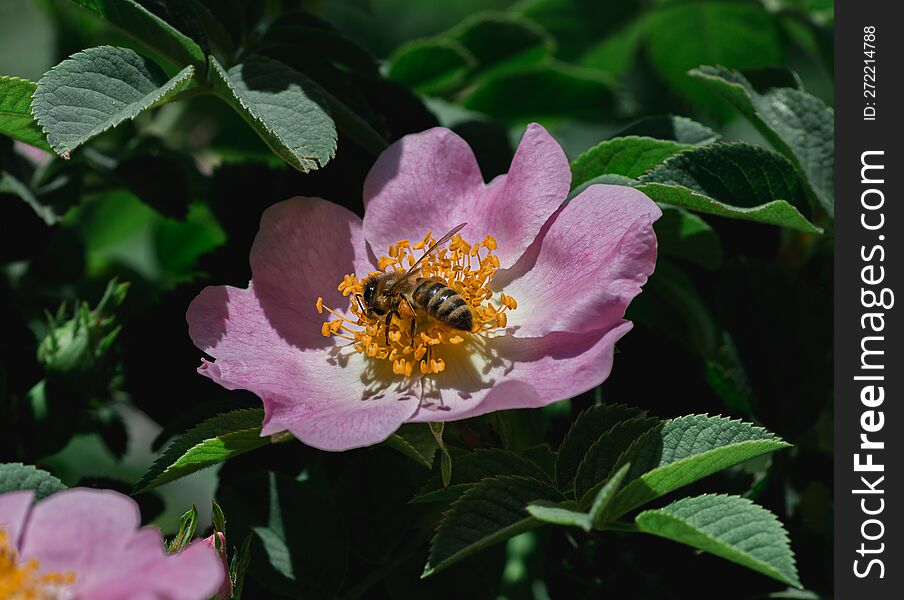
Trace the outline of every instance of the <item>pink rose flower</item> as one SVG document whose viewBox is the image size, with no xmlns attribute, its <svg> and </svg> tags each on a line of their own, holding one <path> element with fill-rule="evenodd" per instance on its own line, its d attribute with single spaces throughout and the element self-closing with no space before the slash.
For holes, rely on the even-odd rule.
<svg viewBox="0 0 904 600">
<path fill-rule="evenodd" d="M 16 491 L 0 495 L 0 598 L 48 598 L 72 600 L 205 600 L 217 592 L 227 574 L 218 554 L 202 541 L 194 543 L 178 554 L 169 555 L 165 553 L 160 532 L 152 527 L 141 528 L 138 505 L 129 497 L 114 491 L 72 488 L 33 503 L 33 491 Z"/>
<path fill-rule="evenodd" d="M 580 394 L 600 384 L 611 371 L 615 344 L 633 325 L 622 316 L 655 267 L 656 240 L 651 224 L 662 214 L 656 204 L 634 188 L 594 184 L 564 206 L 572 175 L 564 151 L 540 125 L 528 126 L 507 173 L 485 184 L 471 148 L 451 130 L 437 128 L 402 138 L 381 154 L 364 182 L 364 220 L 348 210 L 319 198 L 293 198 L 266 209 L 250 255 L 252 280 L 246 289 L 222 286 L 205 288 L 188 308 L 187 319 L 193 342 L 215 361 L 203 360 L 199 372 L 229 389 L 248 389 L 262 398 L 265 411 L 262 436 L 287 431 L 308 445 L 330 451 L 373 445 L 389 437 L 402 423 L 452 421 L 504 409 L 539 407 Z M 425 245 L 463 222 L 465 226 L 440 253 L 427 259 L 426 273 L 458 291 L 474 313 L 472 332 L 458 331 L 416 312 L 414 337 L 410 336 L 412 310 L 402 310 L 386 330 L 385 316 L 367 315 L 362 281 L 373 271 L 405 269 L 425 252 Z"/>
</svg>

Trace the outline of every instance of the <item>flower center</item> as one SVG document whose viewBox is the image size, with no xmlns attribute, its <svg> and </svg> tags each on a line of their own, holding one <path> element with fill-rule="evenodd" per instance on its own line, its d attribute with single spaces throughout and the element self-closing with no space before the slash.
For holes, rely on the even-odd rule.
<svg viewBox="0 0 904 600">
<path fill-rule="evenodd" d="M 435 241 L 429 231 L 422 240 L 413 244 L 403 239 L 389 247 L 387 256 L 379 257 L 378 270 L 361 280 L 353 274 L 346 275 L 337 288 L 350 300 L 349 317 L 328 308 L 319 297 L 316 306 L 319 314 L 325 310 L 333 317 L 322 324 L 323 336 L 346 339 L 355 351 L 373 359 L 391 362 L 393 374 L 407 377 L 440 373 L 447 367 L 441 355 L 444 346 L 454 346 L 471 341 L 475 335 L 491 335 L 494 330 L 503 330 L 507 323 L 507 311 L 517 308 L 516 299 L 501 293 L 496 303 L 487 284 L 500 267 L 500 260 L 493 253 L 497 246 L 494 238 L 488 234 L 480 243 L 467 243 L 458 233 L 451 238 L 447 246 L 428 251 Z M 417 268 L 409 278 L 405 276 L 417 262 Z M 470 330 L 461 328 L 469 322 Z"/>
<path fill-rule="evenodd" d="M 17 551 L 11 545 L 5 530 L 0 528 L 0 598 L 7 600 L 59 600 L 70 597 L 66 588 L 75 581 L 75 574 L 71 572 L 60 573 L 56 572 L 43 573 L 39 571 L 37 560 L 20 563 Z"/>
</svg>

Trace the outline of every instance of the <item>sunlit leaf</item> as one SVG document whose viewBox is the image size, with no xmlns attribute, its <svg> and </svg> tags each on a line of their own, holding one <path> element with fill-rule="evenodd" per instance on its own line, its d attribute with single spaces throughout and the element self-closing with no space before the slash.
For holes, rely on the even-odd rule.
<svg viewBox="0 0 904 600">
<path fill-rule="evenodd" d="M 641 531 L 676 541 L 729 560 L 790 585 L 800 588 L 794 556 L 789 544 L 787 532 L 773 513 L 745 498 L 723 495 L 702 495 L 678 500 L 660 509 L 644 511 L 636 517 L 636 522 Z"/>
<path fill-rule="evenodd" d="M 109 46 L 100 46 L 76 53 L 47 72 L 38 83 L 32 103 L 32 112 L 44 132 L 51 147 L 63 158 L 68 158 L 72 151 L 94 137 L 136 116 L 154 105 L 165 102 L 190 85 L 194 70 L 193 66 L 186 67 L 170 79 L 157 64 L 129 49 Z"/>
</svg>

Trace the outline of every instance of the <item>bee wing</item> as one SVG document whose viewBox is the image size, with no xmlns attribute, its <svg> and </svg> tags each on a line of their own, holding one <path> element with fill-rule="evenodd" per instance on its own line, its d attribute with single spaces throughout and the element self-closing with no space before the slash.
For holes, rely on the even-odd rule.
<svg viewBox="0 0 904 600">
<path fill-rule="evenodd" d="M 448 232 L 439 240 L 430 246 L 430 248 L 415 262 L 405 274 L 405 275 L 393 284 L 389 289 L 391 290 L 401 283 L 415 274 L 419 269 L 420 264 L 429 256 L 446 244 L 454 235 L 464 227 L 468 223 L 461 223 Z"/>
</svg>

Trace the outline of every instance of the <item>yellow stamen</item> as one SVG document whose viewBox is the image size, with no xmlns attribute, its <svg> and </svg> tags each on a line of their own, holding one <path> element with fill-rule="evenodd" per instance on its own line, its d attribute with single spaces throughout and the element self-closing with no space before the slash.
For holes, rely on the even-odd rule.
<svg viewBox="0 0 904 600">
<path fill-rule="evenodd" d="M 470 333 L 459 331 L 417 310 L 413 313 L 403 305 L 387 325 L 385 316 L 368 316 L 358 302 L 363 293 L 363 280 L 352 274 L 345 275 L 338 288 L 350 301 L 347 317 L 323 304 L 322 298 L 317 298 L 316 307 L 318 313 L 328 312 L 332 317 L 320 327 L 325 337 L 333 336 L 349 340 L 354 351 L 373 359 L 389 361 L 394 375 L 409 377 L 415 372 L 421 375 L 437 374 L 446 370 L 446 359 L 441 356 L 446 347 L 464 344 L 474 335 L 505 329 L 508 319 L 507 312 L 517 308 L 516 299 L 501 293 L 497 303 L 493 303 L 494 292 L 487 286 L 500 266 L 499 258 L 493 253 L 497 248 L 496 240 L 488 234 L 480 243 L 469 243 L 456 234 L 445 247 L 424 258 L 420 266 L 420 276 L 440 281 L 458 292 L 472 310 L 473 326 Z M 386 255 L 379 257 L 377 265 L 381 272 L 404 272 L 419 259 L 436 240 L 429 231 L 420 241 L 413 243 L 403 239 L 390 246 Z"/>
<path fill-rule="evenodd" d="M 64 587 L 72 584 L 75 580 L 75 574 L 71 572 L 40 572 L 38 560 L 20 561 L 17 552 L 10 543 L 5 530 L 0 527 L 0 598 L 7 600 L 51 600 L 61 597 Z"/>
</svg>

